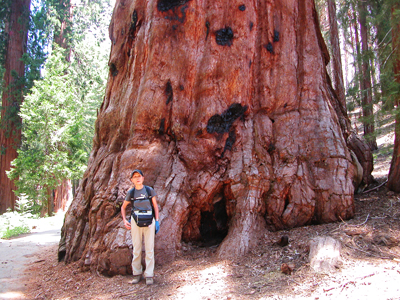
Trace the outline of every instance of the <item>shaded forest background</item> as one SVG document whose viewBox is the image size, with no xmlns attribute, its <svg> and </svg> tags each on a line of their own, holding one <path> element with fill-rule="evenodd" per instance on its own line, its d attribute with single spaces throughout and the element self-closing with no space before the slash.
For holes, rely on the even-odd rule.
<svg viewBox="0 0 400 300">
<path fill-rule="evenodd" d="M 0 212 L 4 213 L 8 209 L 16 209 L 42 215 L 50 215 L 55 211 L 65 208 L 85 170 L 91 148 L 97 109 L 102 101 L 108 73 L 108 60 L 110 45 L 108 30 L 113 5 L 108 1 L 12 1 L 4 0 L 0 8 L 1 60 L 1 91 L 2 96 L 1 133 L 2 143 Z M 23 37 L 19 45 L 13 45 L 15 35 Z M 20 68 L 19 73 L 14 69 L 8 69 L 10 65 Z M 15 56 L 17 47 L 21 48 L 20 56 Z M 10 64 L 11 59 L 17 62 Z M 18 7 L 25 10 L 18 11 Z"/>
<path fill-rule="evenodd" d="M 55 211 L 65 208 L 85 170 L 91 148 L 97 110 L 103 101 L 107 77 L 116 72 L 112 65 L 108 65 L 110 42 L 107 32 L 114 4 L 104 0 L 88 1 L 20 1 L 2 0 L 0 7 L 0 73 L 2 79 L 0 92 L 2 97 L 0 132 L 1 146 L 0 185 L 0 213 L 4 213 L 7 209 L 32 212 L 36 214 L 50 215 Z M 399 1 L 390 0 L 368 1 L 330 1 L 316 1 L 323 36 L 330 52 L 329 74 L 338 98 L 344 105 L 353 123 L 360 122 L 364 125 L 361 131 L 354 127 L 355 132 L 363 136 L 372 150 L 377 150 L 376 136 L 379 130 L 385 130 L 399 118 L 399 38 L 395 35 L 399 32 L 400 8 Z M 393 190 L 400 189 L 399 178 L 398 133 L 395 144 L 383 150 L 394 153 L 389 179 L 389 185 Z"/>
</svg>

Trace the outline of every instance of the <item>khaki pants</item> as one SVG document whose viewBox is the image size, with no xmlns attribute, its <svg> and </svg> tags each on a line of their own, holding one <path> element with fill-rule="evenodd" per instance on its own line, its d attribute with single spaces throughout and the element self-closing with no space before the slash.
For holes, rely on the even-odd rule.
<svg viewBox="0 0 400 300">
<path fill-rule="evenodd" d="M 144 274 L 144 277 L 153 277 L 154 273 L 154 267 L 155 263 L 154 256 L 154 250 L 155 228 L 155 222 L 154 218 L 151 225 L 147 227 L 138 227 L 132 218 L 131 227 L 131 232 L 133 248 L 132 271 L 133 275 L 141 275 L 143 272 L 141 261 L 142 249 L 142 239 L 144 236 L 145 250 L 145 258 L 146 266 Z"/>
</svg>

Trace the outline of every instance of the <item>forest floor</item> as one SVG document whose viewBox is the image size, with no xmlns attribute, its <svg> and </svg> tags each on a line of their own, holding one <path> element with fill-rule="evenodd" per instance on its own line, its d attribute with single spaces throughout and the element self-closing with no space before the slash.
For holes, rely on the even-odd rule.
<svg viewBox="0 0 400 300">
<path fill-rule="evenodd" d="M 203 248 L 185 244 L 183 253 L 174 261 L 162 266 L 156 266 L 154 285 L 146 286 L 144 279 L 137 285 L 128 284 L 133 276 L 115 276 L 110 278 L 87 272 L 81 272 L 75 263 L 67 265 L 57 262 L 57 245 L 45 247 L 35 254 L 33 262 L 27 268 L 23 279 L 25 299 L 202 299 L 400 299 L 400 195 L 389 191 L 384 186 L 355 196 L 356 213 L 353 219 L 329 224 L 307 226 L 286 231 L 266 232 L 256 249 L 247 255 L 234 261 L 218 260 L 214 255 L 216 248 Z M 342 246 L 340 264 L 336 271 L 326 274 L 315 273 L 311 268 L 308 260 L 310 239 L 317 236 L 330 236 L 340 241 Z M 375 156 L 375 170 L 373 174 L 377 182 L 366 189 L 373 189 L 386 181 L 390 162 L 390 151 L 379 151 Z M 393 143 L 393 136 L 387 136 L 377 142 L 381 150 Z M 292 264 L 294 268 L 291 274 L 282 273 L 281 268 L 283 263 Z M 290 243 L 282 248 L 275 243 L 283 236 L 287 236 Z"/>
</svg>

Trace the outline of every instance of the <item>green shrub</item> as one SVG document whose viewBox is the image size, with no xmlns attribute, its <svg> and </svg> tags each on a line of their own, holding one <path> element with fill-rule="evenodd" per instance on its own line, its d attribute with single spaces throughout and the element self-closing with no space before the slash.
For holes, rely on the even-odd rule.
<svg viewBox="0 0 400 300">
<path fill-rule="evenodd" d="M 29 226 L 24 225 L 22 226 L 18 226 L 10 229 L 8 226 L 4 233 L 3 232 L 1 238 L 4 239 L 9 239 L 9 238 L 17 236 L 21 234 L 28 233 L 30 232 L 30 230 Z"/>
<path fill-rule="evenodd" d="M 34 216 L 29 213 L 19 213 L 15 211 L 13 212 L 9 210 L 7 212 L 0 216 L 0 238 L 6 239 L 17 236 L 21 234 L 30 232 L 29 220 Z"/>
</svg>

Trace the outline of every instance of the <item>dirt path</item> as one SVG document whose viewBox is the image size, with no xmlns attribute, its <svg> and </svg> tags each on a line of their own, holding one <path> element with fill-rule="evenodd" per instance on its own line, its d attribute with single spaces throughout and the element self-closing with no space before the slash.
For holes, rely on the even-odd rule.
<svg viewBox="0 0 400 300">
<path fill-rule="evenodd" d="M 22 279 L 26 268 L 37 260 L 35 253 L 39 252 L 45 247 L 57 245 L 60 238 L 62 219 L 62 215 L 55 216 L 55 217 L 32 221 L 35 227 L 30 234 L 26 234 L 9 240 L 0 239 L 0 299 L 21 299 L 25 298 L 24 293 L 26 284 Z"/>
</svg>

